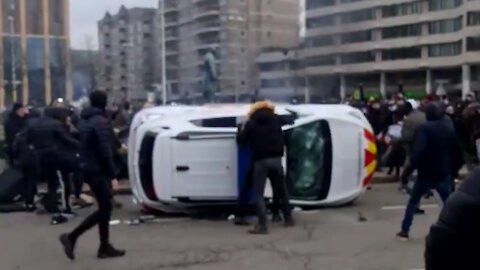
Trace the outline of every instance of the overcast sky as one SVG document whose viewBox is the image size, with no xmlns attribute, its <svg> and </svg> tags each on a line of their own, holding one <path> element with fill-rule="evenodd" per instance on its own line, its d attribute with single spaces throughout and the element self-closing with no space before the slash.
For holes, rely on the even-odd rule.
<svg viewBox="0 0 480 270">
<path fill-rule="evenodd" d="M 97 21 L 103 17 L 106 11 L 110 11 L 112 14 L 117 13 L 121 5 L 124 4 L 127 8 L 134 7 L 158 7 L 158 0 L 71 0 L 70 3 L 71 29 L 71 37 L 72 47 L 76 49 L 86 47 L 86 37 L 89 36 L 93 39 L 93 45 L 97 48 L 98 41 L 97 26 Z"/>
</svg>

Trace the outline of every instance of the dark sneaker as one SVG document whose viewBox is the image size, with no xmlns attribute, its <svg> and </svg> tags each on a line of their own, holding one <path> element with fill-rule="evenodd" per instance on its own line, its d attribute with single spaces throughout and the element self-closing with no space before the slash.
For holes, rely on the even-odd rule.
<svg viewBox="0 0 480 270">
<path fill-rule="evenodd" d="M 70 260 L 74 260 L 75 258 L 74 251 L 75 245 L 75 241 L 72 241 L 69 235 L 70 234 L 62 234 L 59 239 L 64 249 L 64 251 L 66 255 Z"/>
<path fill-rule="evenodd" d="M 57 225 L 62 224 L 68 222 L 68 218 L 64 217 L 66 216 L 60 215 L 54 215 L 51 220 L 51 225 Z"/>
<path fill-rule="evenodd" d="M 291 218 L 287 220 L 284 222 L 284 227 L 293 227 L 295 226 L 295 222 L 293 218 Z"/>
<path fill-rule="evenodd" d="M 25 207 L 25 211 L 31 213 L 31 212 L 35 212 L 37 209 L 35 205 L 33 204 L 26 204 Z"/>
<path fill-rule="evenodd" d="M 246 218 L 244 217 L 235 217 L 234 224 L 234 225 L 241 226 L 246 226 L 250 225 L 250 224 Z"/>
<path fill-rule="evenodd" d="M 397 237 L 400 241 L 408 241 L 409 239 L 409 234 L 406 232 L 400 232 L 396 235 Z"/>
<path fill-rule="evenodd" d="M 78 215 L 78 214 L 70 209 L 65 209 L 67 210 L 62 211 L 62 215 L 67 218 L 71 218 L 79 216 Z"/>
<path fill-rule="evenodd" d="M 72 207 L 75 209 L 81 209 L 89 207 L 93 205 L 93 203 L 88 202 L 84 200 L 81 198 L 75 198 L 72 203 Z"/>
<path fill-rule="evenodd" d="M 115 258 L 119 257 L 123 257 L 126 253 L 126 251 L 117 249 L 110 245 L 109 245 L 105 247 L 100 247 L 97 257 L 100 259 Z"/>
<path fill-rule="evenodd" d="M 254 228 L 248 231 L 250 234 L 259 235 L 267 235 L 268 233 L 268 229 L 266 227 L 262 226 L 256 225 Z"/>
<path fill-rule="evenodd" d="M 272 223 L 278 223 L 282 222 L 282 218 L 280 214 L 273 214 L 272 219 Z"/>
<path fill-rule="evenodd" d="M 425 210 L 424 210 L 420 208 L 416 208 L 415 211 L 415 213 L 413 214 L 418 215 L 424 215 L 426 213 Z"/>
</svg>

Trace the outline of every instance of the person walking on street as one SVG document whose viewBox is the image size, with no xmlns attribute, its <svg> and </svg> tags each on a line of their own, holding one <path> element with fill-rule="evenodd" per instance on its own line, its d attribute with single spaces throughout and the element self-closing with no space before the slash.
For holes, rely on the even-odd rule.
<svg viewBox="0 0 480 270">
<path fill-rule="evenodd" d="M 95 91 L 90 94 L 90 102 L 91 106 L 82 112 L 79 128 L 81 140 L 85 182 L 89 185 L 95 197 L 98 204 L 98 210 L 90 215 L 77 227 L 72 232 L 60 235 L 60 240 L 66 255 L 71 260 L 75 260 L 74 250 L 79 237 L 96 225 L 98 225 L 100 237 L 100 245 L 97 256 L 101 259 L 108 258 L 120 257 L 125 255 L 125 251 L 114 248 L 110 242 L 109 225 L 112 209 L 112 198 L 113 190 L 117 190 L 118 184 L 116 177 L 116 171 L 113 158 L 113 130 L 109 121 L 105 116 L 105 111 L 107 104 L 107 96 L 105 92 L 101 91 Z"/>
<path fill-rule="evenodd" d="M 291 212 L 284 170 L 282 163 L 282 158 L 284 154 L 285 144 L 282 128 L 282 123 L 279 117 L 274 112 L 274 106 L 265 100 L 254 104 L 252 107 L 249 118 L 240 132 L 239 143 L 249 145 L 253 153 L 253 176 L 254 198 L 258 219 L 258 225 L 248 232 L 252 234 L 268 234 L 267 217 L 267 212 L 265 202 L 264 193 L 267 177 L 271 181 L 277 200 L 281 205 L 281 209 L 283 213 L 285 227 L 294 226 L 294 221 Z"/>
<path fill-rule="evenodd" d="M 463 161 L 460 146 L 453 130 L 443 120 L 444 114 L 440 105 L 432 103 L 426 106 L 426 116 L 427 122 L 420 126 L 414 145 L 413 151 L 411 157 L 411 165 L 418 170 L 418 176 L 411 192 L 405 213 L 402 223 L 401 230 L 396 236 L 401 240 L 408 240 L 410 228 L 412 224 L 415 211 L 423 195 L 434 189 L 438 192 L 444 203 L 450 195 L 450 178 L 463 166 Z"/>
</svg>

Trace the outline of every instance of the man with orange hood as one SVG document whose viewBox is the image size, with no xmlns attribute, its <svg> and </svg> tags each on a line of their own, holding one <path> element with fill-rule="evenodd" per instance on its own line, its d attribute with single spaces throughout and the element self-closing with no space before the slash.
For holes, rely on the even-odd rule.
<svg viewBox="0 0 480 270">
<path fill-rule="evenodd" d="M 252 107 L 249 113 L 249 118 L 240 132 L 239 139 L 240 143 L 249 145 L 252 150 L 254 166 L 253 179 L 254 197 L 258 218 L 258 225 L 248 232 L 255 234 L 268 234 L 267 217 L 264 195 L 265 185 L 268 177 L 271 182 L 280 203 L 284 218 L 284 225 L 287 227 L 295 225 L 292 216 L 289 201 L 286 182 L 282 162 L 282 158 L 284 154 L 285 145 L 282 128 L 282 122 L 279 116 L 274 113 L 275 107 L 270 103 L 266 101 L 261 101 L 252 105 Z"/>
</svg>

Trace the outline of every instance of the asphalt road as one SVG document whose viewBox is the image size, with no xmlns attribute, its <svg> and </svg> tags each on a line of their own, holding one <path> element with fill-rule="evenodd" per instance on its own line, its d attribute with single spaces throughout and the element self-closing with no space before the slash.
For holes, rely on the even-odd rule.
<svg viewBox="0 0 480 270">
<path fill-rule="evenodd" d="M 294 228 L 288 229 L 273 225 L 269 236 L 251 236 L 246 233 L 247 228 L 234 226 L 228 221 L 195 220 L 188 218 L 163 218 L 156 222 L 134 226 L 122 224 L 112 226 L 112 237 L 114 245 L 127 249 L 127 254 L 125 258 L 104 261 L 100 261 L 95 258 L 98 245 L 97 230 L 92 230 L 79 241 L 76 252 L 77 260 L 73 262 L 68 261 L 64 256 L 57 239 L 59 234 L 70 229 L 79 222 L 80 218 L 73 219 L 70 223 L 57 226 L 50 226 L 48 217 L 34 214 L 6 214 L 0 216 L 0 269 L 5 270 L 111 270 L 146 270 L 165 269 L 218 270 L 222 269 L 235 270 L 274 270 L 410 270 L 423 268 L 422 256 L 424 239 L 430 224 L 435 220 L 439 210 L 436 199 L 425 202 L 427 215 L 416 217 L 412 232 L 412 239 L 408 242 L 400 242 L 395 238 L 403 213 L 402 207 L 407 197 L 396 192 L 396 185 L 390 184 L 376 185 L 356 205 L 337 209 L 326 209 L 295 213 L 298 225 Z M 125 207 L 116 213 L 114 219 L 128 220 L 139 215 L 127 195 L 120 199 L 126 203 Z M 359 216 L 367 218 L 366 222 L 360 222 Z M 90 210 L 81 211 L 82 216 L 86 215 Z"/>
</svg>

